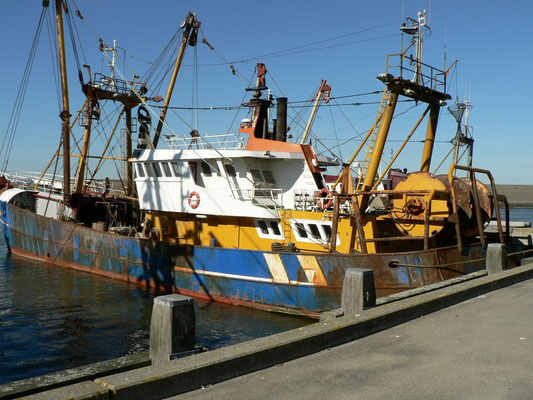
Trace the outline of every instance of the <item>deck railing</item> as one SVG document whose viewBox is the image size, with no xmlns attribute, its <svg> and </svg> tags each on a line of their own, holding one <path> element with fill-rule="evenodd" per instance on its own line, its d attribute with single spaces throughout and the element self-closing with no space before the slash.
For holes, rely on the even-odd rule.
<svg viewBox="0 0 533 400">
<path fill-rule="evenodd" d="M 386 68 L 386 73 L 407 80 L 419 78 L 422 80 L 421 84 L 426 87 L 446 93 L 446 72 L 417 60 L 404 52 L 403 54 L 393 54 L 387 55 Z"/>
<path fill-rule="evenodd" d="M 55 177 L 51 174 L 42 175 L 41 173 L 29 171 L 14 171 L 12 172 L 0 172 L 0 176 L 4 176 L 11 184 L 19 188 L 27 190 L 34 190 L 43 193 L 49 193 L 51 192 L 56 194 L 63 193 L 63 176 L 57 176 Z M 117 189 L 112 187 L 106 189 L 106 184 L 104 180 L 93 180 L 87 189 L 90 192 L 101 194 L 107 191 L 108 193 L 117 194 L 123 193 L 121 189 Z M 75 189 L 73 184 L 71 190 Z M 74 178 L 70 180 L 74 182 Z"/>
<path fill-rule="evenodd" d="M 100 89 L 109 92 L 119 93 L 128 96 L 135 95 L 140 97 L 144 95 L 145 90 L 145 84 L 141 82 L 129 81 L 128 82 L 123 80 L 111 77 L 106 76 L 100 73 L 96 73 L 94 76 L 94 81 L 90 82 L 89 84 L 96 89 Z"/>
<path fill-rule="evenodd" d="M 196 150 L 211 149 L 242 149 L 244 146 L 243 139 L 235 134 L 231 133 L 230 134 L 210 135 L 183 137 L 172 135 L 164 135 L 166 139 L 168 147 L 171 149 L 180 150 L 188 150 L 192 149 Z"/>
</svg>

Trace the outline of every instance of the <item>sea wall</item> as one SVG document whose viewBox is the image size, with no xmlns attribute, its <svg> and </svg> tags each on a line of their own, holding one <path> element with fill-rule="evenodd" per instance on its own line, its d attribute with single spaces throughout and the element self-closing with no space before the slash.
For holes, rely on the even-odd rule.
<svg viewBox="0 0 533 400">
<path fill-rule="evenodd" d="M 514 207 L 533 208 L 533 185 L 523 185 L 503 184 L 499 184 L 495 186 L 497 187 L 498 194 L 506 196 L 510 206 Z"/>
</svg>

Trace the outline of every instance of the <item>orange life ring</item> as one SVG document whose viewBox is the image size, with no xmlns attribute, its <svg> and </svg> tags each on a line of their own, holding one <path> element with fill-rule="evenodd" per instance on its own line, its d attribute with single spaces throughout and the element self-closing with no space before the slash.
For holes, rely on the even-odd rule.
<svg viewBox="0 0 533 400">
<path fill-rule="evenodd" d="M 198 193 L 194 191 L 190 193 L 188 197 L 188 202 L 189 206 L 193 209 L 195 209 L 199 206 L 200 202 L 200 197 Z"/>
<path fill-rule="evenodd" d="M 331 193 L 327 188 L 323 188 L 319 190 L 317 195 L 315 199 L 318 206 L 322 209 L 327 209 L 331 207 L 333 203 L 333 196 L 332 198 Z"/>
</svg>

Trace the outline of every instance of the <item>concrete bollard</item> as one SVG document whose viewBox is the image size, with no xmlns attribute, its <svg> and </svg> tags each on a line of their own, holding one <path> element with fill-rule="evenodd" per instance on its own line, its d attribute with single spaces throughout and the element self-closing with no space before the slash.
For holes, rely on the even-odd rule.
<svg viewBox="0 0 533 400">
<path fill-rule="evenodd" d="M 362 268 L 349 268 L 345 274 L 342 290 L 341 305 L 345 316 L 352 316 L 366 309 L 376 305 L 376 296 L 373 270 Z"/>
<path fill-rule="evenodd" d="M 154 302 L 151 320 L 150 331 L 150 356 L 153 364 L 168 362 L 171 355 L 180 352 L 189 351 L 195 348 L 195 325 L 194 302 L 193 298 L 177 294 L 154 297 Z"/>
<path fill-rule="evenodd" d="M 507 269 L 508 265 L 506 245 L 497 243 L 492 243 L 488 245 L 486 259 L 486 266 L 488 275 L 496 273 L 501 272 Z"/>
</svg>

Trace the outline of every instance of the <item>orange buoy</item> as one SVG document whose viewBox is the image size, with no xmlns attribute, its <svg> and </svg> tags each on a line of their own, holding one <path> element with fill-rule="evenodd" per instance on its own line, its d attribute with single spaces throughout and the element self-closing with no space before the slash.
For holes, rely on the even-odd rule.
<svg viewBox="0 0 533 400">
<path fill-rule="evenodd" d="M 200 197 L 198 193 L 194 191 L 190 193 L 188 197 L 188 202 L 189 206 L 193 209 L 195 209 L 199 206 L 200 202 Z"/>
<path fill-rule="evenodd" d="M 331 193 L 327 188 L 324 188 L 320 189 L 315 199 L 318 206 L 322 209 L 327 209 L 331 207 L 333 203 L 333 199 L 331 195 Z"/>
</svg>

